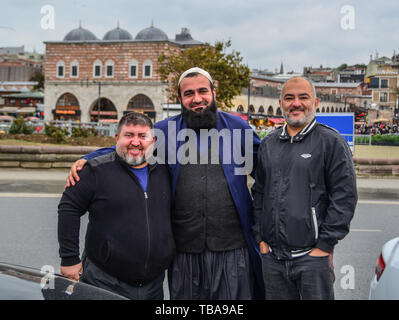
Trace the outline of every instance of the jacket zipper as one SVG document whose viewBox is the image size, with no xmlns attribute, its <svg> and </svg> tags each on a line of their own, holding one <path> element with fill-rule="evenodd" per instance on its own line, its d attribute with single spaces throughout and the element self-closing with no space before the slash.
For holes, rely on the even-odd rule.
<svg viewBox="0 0 399 320">
<path fill-rule="evenodd" d="M 151 241 L 149 240 L 151 239 L 150 234 L 150 230 L 148 208 L 148 195 L 146 191 L 144 191 L 145 204 L 145 208 L 147 227 L 147 233 L 148 237 L 147 246 L 148 250 L 147 251 L 147 256 L 145 261 L 144 270 L 144 275 L 146 275 L 147 271 L 148 264 L 150 256 Z M 148 170 L 148 174 L 147 189 L 149 185 L 150 175 L 150 170 Z"/>
<path fill-rule="evenodd" d="M 314 226 L 315 236 L 316 241 L 318 238 L 318 225 L 317 220 L 315 207 L 312 207 L 312 217 Z"/>
<path fill-rule="evenodd" d="M 277 211 L 275 217 L 275 228 L 276 228 L 275 232 L 276 240 L 276 244 L 280 242 L 278 240 L 279 238 L 279 228 L 280 210 L 280 196 L 281 192 L 280 191 L 283 177 L 282 174 L 282 170 L 280 170 L 280 175 L 277 192 Z M 280 258 L 281 257 L 277 256 L 277 260 L 280 260 Z"/>
</svg>

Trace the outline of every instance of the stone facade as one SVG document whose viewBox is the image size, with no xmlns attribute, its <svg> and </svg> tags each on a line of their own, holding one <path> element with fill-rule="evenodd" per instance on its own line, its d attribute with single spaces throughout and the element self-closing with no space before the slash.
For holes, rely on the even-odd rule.
<svg viewBox="0 0 399 320">
<path fill-rule="evenodd" d="M 167 102 L 166 85 L 162 83 L 157 72 L 158 64 L 158 56 L 168 48 L 171 44 L 163 43 L 128 42 L 116 43 L 101 42 L 91 43 L 71 43 L 65 42 L 53 43 L 47 42 L 46 47 L 45 80 L 45 120 L 53 119 L 58 100 L 63 94 L 68 93 L 72 94 L 78 102 L 81 116 L 73 118 L 82 122 L 90 122 L 90 114 L 99 96 L 99 85 L 101 81 L 101 98 L 105 98 L 111 101 L 115 107 L 118 115 L 117 119 L 121 118 L 126 110 L 130 99 L 139 94 L 143 94 L 151 100 L 155 114 L 154 121 L 162 120 L 162 103 Z M 134 59 L 137 63 L 136 77 L 131 77 L 129 73 L 129 66 Z M 94 71 L 95 62 L 101 62 L 101 76 L 95 78 Z M 106 76 L 106 63 L 113 63 L 113 76 Z M 145 63 L 151 66 L 151 76 L 144 77 L 143 67 Z M 57 74 L 57 68 L 61 63 L 64 69 L 62 77 Z M 77 76 L 71 75 L 72 65 L 77 65 Z"/>
<path fill-rule="evenodd" d="M 167 98 L 167 84 L 161 81 L 158 71 L 158 57 L 168 52 L 179 52 L 186 47 L 201 45 L 202 43 L 191 38 L 186 28 L 182 29 L 185 33 L 185 38 L 181 40 L 181 34 L 176 36 L 176 40 L 171 40 L 160 30 L 152 26 L 143 30 L 133 39 L 126 31 L 122 31 L 119 27 L 106 35 L 103 40 L 97 39 L 95 35 L 81 27 L 67 34 L 63 41 L 50 41 L 46 42 L 44 111 L 46 120 L 60 119 L 85 122 L 96 121 L 99 113 L 101 121 L 118 121 L 127 109 L 147 113 L 155 122 L 163 119 L 163 109 L 162 104 L 171 103 Z M 113 39 L 122 33 L 125 38 Z M 100 112 L 98 112 L 98 100 L 100 96 Z"/>
</svg>

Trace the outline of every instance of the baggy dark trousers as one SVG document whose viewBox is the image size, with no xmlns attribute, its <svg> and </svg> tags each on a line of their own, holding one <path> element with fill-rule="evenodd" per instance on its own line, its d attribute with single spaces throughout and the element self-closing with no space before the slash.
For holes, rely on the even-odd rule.
<svg viewBox="0 0 399 320">
<path fill-rule="evenodd" d="M 249 254 L 247 248 L 240 248 L 226 251 L 211 251 L 206 249 L 201 253 L 177 253 L 174 259 L 172 267 L 168 271 L 170 298 L 172 300 L 251 300 L 253 295 L 254 278 L 250 264 Z"/>
<path fill-rule="evenodd" d="M 164 272 L 157 278 L 153 281 L 145 285 L 136 287 L 119 280 L 115 277 L 105 272 L 100 268 L 84 254 L 82 258 L 83 270 L 83 274 L 80 280 L 85 283 L 113 292 L 132 300 L 164 300 L 163 285 L 165 274 Z"/>
<path fill-rule="evenodd" d="M 313 257 L 308 254 L 289 260 L 277 260 L 271 252 L 267 254 L 262 254 L 262 267 L 265 286 L 266 300 L 334 300 L 334 290 L 333 286 L 335 278 L 332 261 L 329 256 L 321 257 Z"/>
</svg>

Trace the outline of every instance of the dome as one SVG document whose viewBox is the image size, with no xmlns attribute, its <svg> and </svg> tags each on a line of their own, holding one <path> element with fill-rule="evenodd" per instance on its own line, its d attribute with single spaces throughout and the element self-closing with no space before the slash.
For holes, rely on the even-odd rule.
<svg viewBox="0 0 399 320">
<path fill-rule="evenodd" d="M 133 40 L 133 38 L 131 34 L 127 31 L 119 27 L 119 22 L 117 28 L 114 29 L 109 31 L 104 35 L 103 40 Z"/>
<path fill-rule="evenodd" d="M 91 32 L 89 30 L 85 29 L 80 26 L 80 27 L 71 31 L 64 37 L 64 41 L 81 41 L 98 40 L 96 36 Z"/>
<path fill-rule="evenodd" d="M 150 27 L 145 29 L 144 29 L 137 34 L 135 38 L 135 40 L 149 41 L 169 41 L 168 37 L 165 32 L 153 26 Z"/>
</svg>

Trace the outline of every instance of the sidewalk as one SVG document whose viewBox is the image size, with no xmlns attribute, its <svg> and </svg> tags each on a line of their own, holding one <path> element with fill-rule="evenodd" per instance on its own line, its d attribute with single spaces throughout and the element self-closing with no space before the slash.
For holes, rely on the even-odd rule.
<svg viewBox="0 0 399 320">
<path fill-rule="evenodd" d="M 27 193 L 55 193 L 60 194 L 63 192 L 66 181 L 66 177 L 69 171 L 68 169 L 33 169 L 11 168 L 0 168 L 0 193 L 16 193 L 20 192 Z M 399 201 L 399 177 L 393 177 L 391 178 L 358 178 L 357 183 L 359 199 L 378 200 L 395 200 Z"/>
</svg>

